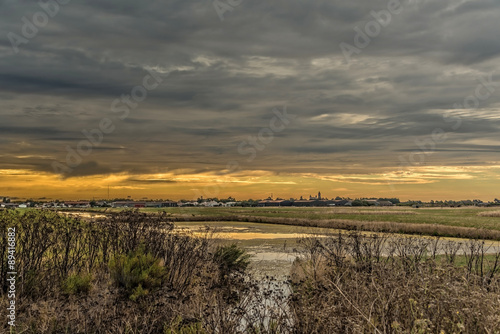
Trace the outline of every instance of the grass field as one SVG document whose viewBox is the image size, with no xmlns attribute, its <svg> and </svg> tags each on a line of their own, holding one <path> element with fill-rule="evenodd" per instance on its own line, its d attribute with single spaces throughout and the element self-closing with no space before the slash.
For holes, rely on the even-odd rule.
<svg viewBox="0 0 500 334">
<path fill-rule="evenodd" d="M 453 226 L 480 228 L 495 230 L 500 230 L 500 216 L 485 216 L 484 213 L 499 211 L 497 208 L 475 208 L 471 207 L 457 208 L 421 208 L 417 209 L 400 207 L 392 208 L 375 208 L 371 207 L 351 208 L 346 207 L 338 208 L 320 208 L 272 207 L 262 208 L 258 207 L 246 208 L 239 207 L 227 208 L 183 207 L 179 208 L 141 208 L 140 212 L 156 212 L 165 211 L 175 216 L 194 215 L 200 217 L 226 217 L 235 215 L 253 217 L 294 218 L 300 218 L 313 220 L 336 219 L 342 219 L 371 222 L 395 222 L 402 223 L 435 224 Z M 118 212 L 124 209 L 104 208 L 95 208 L 91 211 L 110 212 Z M 81 212 L 81 209 L 74 209 Z"/>
<path fill-rule="evenodd" d="M 228 208 L 217 208 L 186 207 L 182 208 L 144 208 L 139 211 L 154 213 L 162 211 L 168 212 L 174 221 L 195 221 L 212 220 L 230 221 L 228 220 L 320 227 L 339 228 L 351 230 L 361 230 L 381 232 L 391 232 L 456 237 L 495 239 L 500 241 L 500 218 L 497 214 L 499 208 L 480 208 L 474 207 L 452 208 L 426 208 L 388 207 L 380 208 L 368 207 L 310 208 L 283 207 L 245 208 L 238 207 Z M 96 212 L 115 212 L 123 209 L 91 209 Z"/>
</svg>

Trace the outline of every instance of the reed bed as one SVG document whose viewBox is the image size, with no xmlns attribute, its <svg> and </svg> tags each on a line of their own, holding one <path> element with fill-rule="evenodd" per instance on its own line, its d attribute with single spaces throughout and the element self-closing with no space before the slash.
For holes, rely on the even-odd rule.
<svg viewBox="0 0 500 334">
<path fill-rule="evenodd" d="M 316 219 L 254 216 L 231 215 L 221 216 L 213 216 L 205 215 L 201 216 L 191 215 L 178 215 L 171 218 L 173 222 L 204 221 L 230 221 L 249 222 L 298 226 L 338 229 L 352 231 L 362 231 L 386 233 L 393 233 L 434 236 L 494 240 L 500 240 L 500 231 L 479 228 L 432 224 L 404 223 L 380 221 L 362 221 L 350 219 Z"/>
<path fill-rule="evenodd" d="M 482 212 L 478 213 L 478 216 L 485 217 L 500 217 L 500 211 L 484 211 L 486 212 Z"/>
</svg>

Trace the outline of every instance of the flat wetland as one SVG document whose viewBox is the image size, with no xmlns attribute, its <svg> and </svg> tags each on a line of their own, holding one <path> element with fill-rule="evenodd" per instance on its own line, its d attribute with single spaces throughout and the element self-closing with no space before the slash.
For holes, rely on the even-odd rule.
<svg viewBox="0 0 500 334">
<path fill-rule="evenodd" d="M 214 233 L 213 237 L 227 243 L 235 243 L 247 250 L 252 256 L 251 261 L 254 274 L 260 275 L 287 276 L 292 263 L 302 250 L 298 242 L 301 238 L 309 236 L 323 237 L 341 233 L 347 234 L 354 230 L 366 235 L 376 234 L 382 237 L 399 238 L 414 236 L 430 239 L 438 237 L 445 242 L 449 241 L 466 244 L 467 239 L 463 229 L 458 230 L 454 228 L 466 228 L 466 231 L 484 231 L 485 239 L 491 239 L 484 243 L 488 253 L 497 252 L 500 248 L 496 231 L 500 231 L 500 217 L 488 216 L 493 212 L 497 212 L 499 208 L 479 208 L 475 207 L 451 208 L 372 207 L 301 208 L 293 207 L 254 207 L 248 208 L 230 207 L 207 208 L 203 207 L 182 207 L 178 208 L 140 208 L 141 212 L 153 213 L 165 211 L 179 229 L 188 229 L 193 233 L 205 233 L 207 226 Z M 383 226 L 381 222 L 408 227 L 431 226 L 431 230 L 399 230 L 393 233 L 384 230 L 378 231 L 372 227 Z M 104 209 L 80 210 L 79 215 L 98 218 L 103 216 L 103 212 L 108 213 L 122 211 L 123 209 L 108 208 Z M 347 229 L 329 227 L 329 222 L 341 222 Z M 436 235 L 436 226 L 444 229 L 442 233 Z"/>
<path fill-rule="evenodd" d="M 235 243 L 249 252 L 252 256 L 251 261 L 254 274 L 282 277 L 287 276 L 294 260 L 303 253 L 303 248 L 299 241 L 303 238 L 312 237 L 321 238 L 334 236 L 340 233 L 347 235 L 352 231 L 325 228 L 309 227 L 234 221 L 191 221 L 175 223 L 178 229 L 186 229 L 196 234 L 205 234 L 208 227 L 212 232 L 214 238 L 226 243 Z M 391 239 L 406 238 L 419 238 L 426 239 L 432 242 L 438 238 L 431 236 L 418 236 L 412 235 L 366 232 L 361 232 L 362 235 L 370 236 L 375 235 L 379 237 Z M 487 253 L 495 253 L 500 251 L 500 241 L 486 240 L 484 246 Z M 466 245 L 469 239 L 445 237 L 440 239 L 441 244 L 452 243 Z M 463 253 L 463 249 L 456 251 L 459 259 Z M 444 249 L 439 249 L 436 254 L 443 254 Z"/>
<path fill-rule="evenodd" d="M 141 208 L 140 212 L 167 212 L 174 222 L 189 221 L 237 221 L 301 226 L 331 228 L 364 231 L 378 232 L 401 233 L 449 237 L 474 238 L 500 240 L 500 216 L 498 207 L 489 208 L 471 207 L 452 208 L 446 207 L 420 208 L 401 207 L 336 207 L 332 208 L 310 207 L 303 208 L 299 207 L 217 207 L 213 208 L 197 207 L 157 208 Z M 118 208 L 101 208 L 87 210 L 95 213 L 110 212 L 115 212 L 123 210 Z"/>
</svg>

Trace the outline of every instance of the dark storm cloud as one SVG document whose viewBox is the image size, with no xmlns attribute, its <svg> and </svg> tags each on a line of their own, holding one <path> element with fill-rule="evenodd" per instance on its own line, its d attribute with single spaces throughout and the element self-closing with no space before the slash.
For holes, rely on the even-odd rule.
<svg viewBox="0 0 500 334">
<path fill-rule="evenodd" d="M 48 125 L 41 127 L 31 127 L 15 125 L 9 126 L 4 125 L 0 125 L 0 132 L 3 136 L 5 138 L 9 136 L 14 136 L 19 138 L 23 138 L 30 137 L 28 138 L 38 139 L 43 137 L 68 134 L 64 130 L 60 130 L 55 128 Z"/>
<path fill-rule="evenodd" d="M 154 172 L 158 168 L 190 168 L 202 171 L 223 169 L 230 160 L 241 161 L 245 168 L 286 171 L 321 164 L 395 166 L 399 154 L 417 149 L 415 139 L 428 138 L 437 127 L 449 133 L 449 139 L 436 148 L 435 155 L 454 164 L 461 159 L 453 152 L 468 151 L 468 157 L 480 163 L 492 159 L 500 119 L 495 112 L 500 100 L 497 91 L 471 111 L 453 107 L 475 92 L 479 78 L 491 74 L 499 65 L 500 2 L 492 0 L 468 1 L 436 0 L 402 1 L 402 11 L 347 64 L 339 46 L 341 42 L 354 45 L 355 26 L 362 28 L 373 18 L 370 13 L 387 9 L 388 1 L 343 1 L 303 0 L 245 1 L 220 20 L 211 2 L 167 1 L 75 1 L 61 7 L 59 13 L 27 43 L 19 45 L 19 54 L 13 53 L 6 33 L 21 34 L 23 16 L 30 19 L 40 8 L 37 2 L 0 1 L 0 99 L 0 149 L 9 154 L 0 167 L 23 165 L 41 171 L 50 171 L 50 161 L 65 161 L 66 146 L 75 147 L 84 137 L 81 131 L 96 128 L 103 117 L 109 117 L 116 127 L 71 175 L 81 176 L 124 171 L 134 173 Z M 274 110 L 284 106 L 297 118 L 273 139 L 252 163 L 238 152 L 238 145 L 268 127 Z M 110 110 L 112 102 L 141 84 L 150 71 L 162 76 L 163 82 L 123 120 Z M 459 114 L 463 121 L 455 130 L 442 118 L 445 113 Z M 22 154 L 34 157 L 20 160 L 14 156 Z M 493 80 L 500 80 L 500 74 L 493 74 Z"/>
<path fill-rule="evenodd" d="M 109 168 L 105 166 L 101 166 L 98 162 L 94 161 L 90 161 L 81 164 L 75 168 L 74 169 L 72 173 L 72 176 L 76 177 L 77 176 L 86 176 L 98 174 L 108 174 L 112 172 L 113 171 Z"/>
</svg>

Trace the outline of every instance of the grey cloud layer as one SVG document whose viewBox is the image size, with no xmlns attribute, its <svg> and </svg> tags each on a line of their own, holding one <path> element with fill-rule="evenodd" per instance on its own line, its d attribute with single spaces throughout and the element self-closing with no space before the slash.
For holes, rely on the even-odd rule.
<svg viewBox="0 0 500 334">
<path fill-rule="evenodd" d="M 221 22 L 209 1 L 75 1 L 66 5 L 35 38 L 20 46 L 19 54 L 13 54 L 6 34 L 11 31 L 20 34 L 23 16 L 30 18 L 39 8 L 36 2 L 0 1 L 0 97 L 1 101 L 0 148 L 3 153 L 0 168 L 28 168 L 49 172 L 52 160 L 64 161 L 66 145 L 75 146 L 83 137 L 80 131 L 98 126 L 100 118 L 111 116 L 117 127 L 75 172 L 74 176 L 121 172 L 150 172 L 164 168 L 223 169 L 229 160 L 239 160 L 244 168 L 281 172 L 364 164 L 368 167 L 392 168 L 398 164 L 398 155 L 417 149 L 413 140 L 428 137 L 437 126 L 450 133 L 449 139 L 438 146 L 429 163 L 455 164 L 500 160 L 493 153 L 498 146 L 499 117 L 495 115 L 500 101 L 497 92 L 475 110 L 462 114 L 462 126 L 454 131 L 441 117 L 447 112 L 459 112 L 451 106 L 474 93 L 478 78 L 495 71 L 499 64 L 500 2 L 493 0 L 467 1 L 446 0 L 403 2 L 403 11 L 349 64 L 345 64 L 339 42 L 353 43 L 355 25 L 361 27 L 371 19 L 370 12 L 387 8 L 387 1 L 244 1 Z M 256 136 L 273 116 L 271 108 L 285 105 L 298 118 L 251 162 L 238 153 L 238 144 L 249 136 Z M 124 122 L 110 112 L 111 102 L 141 83 L 147 69 L 159 72 L 165 80 Z M 461 158 L 460 151 L 467 151 L 467 159 Z"/>
</svg>

